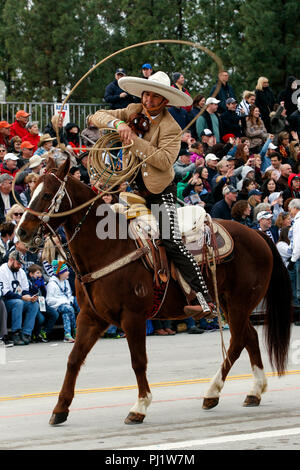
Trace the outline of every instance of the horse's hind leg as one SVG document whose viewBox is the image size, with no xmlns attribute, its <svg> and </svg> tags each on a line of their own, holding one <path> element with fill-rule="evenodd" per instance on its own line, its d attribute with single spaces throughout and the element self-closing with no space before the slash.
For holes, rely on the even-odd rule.
<svg viewBox="0 0 300 470">
<path fill-rule="evenodd" d="M 258 336 L 257 332 L 253 326 L 249 322 L 249 326 L 247 331 L 246 344 L 245 346 L 248 352 L 250 360 L 254 378 L 253 386 L 246 398 L 243 405 L 248 407 L 257 406 L 260 404 L 261 398 L 261 394 L 265 392 L 267 388 L 267 379 L 263 367 L 259 345 Z"/>
<path fill-rule="evenodd" d="M 139 315 L 132 315 L 128 314 L 124 315 L 124 320 L 121 325 L 126 334 L 128 345 L 130 350 L 132 367 L 136 376 L 138 387 L 138 400 L 130 410 L 128 415 L 125 420 L 125 424 L 137 424 L 142 423 L 146 415 L 147 409 L 151 403 L 152 397 L 146 375 L 147 360 L 146 349 L 146 326 L 145 321 L 140 319 Z"/>
<path fill-rule="evenodd" d="M 203 402 L 202 408 L 206 410 L 210 409 L 218 405 L 219 401 L 220 393 L 224 386 L 225 380 L 230 370 L 234 363 L 239 357 L 241 353 L 245 346 L 244 335 L 242 331 L 241 334 L 232 334 L 228 350 L 227 355 L 221 367 L 213 378 L 209 388 L 205 394 Z"/>
<path fill-rule="evenodd" d="M 97 321 L 92 321 L 89 315 L 85 315 L 81 309 L 81 311 L 77 320 L 77 330 L 75 343 L 68 359 L 67 369 L 63 385 L 59 395 L 59 398 L 49 422 L 49 424 L 54 425 L 60 424 L 67 420 L 70 405 L 73 399 L 76 380 L 79 370 L 87 355 L 103 331 L 108 327 L 108 323 Z"/>
</svg>

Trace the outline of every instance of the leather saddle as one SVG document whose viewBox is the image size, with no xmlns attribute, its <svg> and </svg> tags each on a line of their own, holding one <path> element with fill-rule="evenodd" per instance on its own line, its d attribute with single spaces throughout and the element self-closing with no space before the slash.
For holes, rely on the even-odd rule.
<svg viewBox="0 0 300 470">
<path fill-rule="evenodd" d="M 116 204 L 111 207 L 116 212 L 121 212 L 126 216 L 129 221 L 129 229 L 130 235 L 135 241 L 138 248 L 149 247 L 149 252 L 142 259 L 145 266 L 148 270 L 153 270 L 156 286 L 168 282 L 170 275 L 179 282 L 185 294 L 189 297 L 191 289 L 184 280 L 179 271 L 173 264 L 168 261 L 163 243 L 159 237 L 159 231 L 157 222 L 154 216 L 146 206 L 145 199 L 133 193 L 120 192 L 120 199 L 126 204 Z M 219 223 L 211 218 L 201 206 L 185 206 L 177 209 L 179 225 L 183 240 L 187 248 L 193 255 L 200 266 L 208 265 L 214 258 L 216 263 L 226 262 L 232 259 L 232 254 L 234 246 L 233 239 L 225 228 Z"/>
</svg>

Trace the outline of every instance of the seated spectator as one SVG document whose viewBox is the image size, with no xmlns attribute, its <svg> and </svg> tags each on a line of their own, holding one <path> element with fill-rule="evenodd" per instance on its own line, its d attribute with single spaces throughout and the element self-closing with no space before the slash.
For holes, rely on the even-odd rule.
<svg viewBox="0 0 300 470">
<path fill-rule="evenodd" d="M 209 214 L 214 203 L 213 196 L 212 198 L 212 193 L 208 193 L 207 189 L 204 189 L 202 181 L 197 171 L 193 176 L 188 182 L 185 188 L 183 189 L 182 194 L 184 198 L 184 202 L 189 205 L 200 205 L 206 210 Z"/>
<path fill-rule="evenodd" d="M 69 173 L 76 178 L 76 179 L 81 180 L 81 176 L 80 169 L 78 166 L 74 166 L 70 169 Z"/>
<path fill-rule="evenodd" d="M 37 174 L 39 177 L 42 173 L 43 175 L 43 168 L 45 168 L 45 159 L 42 157 L 38 155 L 33 155 L 29 160 L 28 172 L 31 173 Z"/>
<path fill-rule="evenodd" d="M 10 242 L 12 242 L 14 238 L 15 234 L 15 231 L 16 227 L 14 223 L 10 222 L 3 222 L 0 226 L 0 265 L 8 261 L 8 255 L 10 247 Z"/>
<path fill-rule="evenodd" d="M 3 163 L 0 164 L 0 174 L 7 174 L 12 175 L 13 179 L 19 170 L 17 166 L 17 162 L 19 159 L 15 154 L 11 153 L 6 153 L 3 160 Z"/>
<path fill-rule="evenodd" d="M 4 145 L 0 145 L 0 162 L 3 163 L 4 158 L 7 153 L 8 153 L 6 147 Z"/>
<path fill-rule="evenodd" d="M 218 162 L 217 167 L 218 172 L 211 182 L 213 197 L 216 202 L 222 199 L 222 192 L 223 188 L 226 184 L 229 185 L 234 185 L 233 175 L 234 171 L 230 166 L 226 158 L 224 158 Z"/>
<path fill-rule="evenodd" d="M 252 91 L 245 90 L 242 96 L 242 100 L 237 107 L 236 112 L 240 117 L 247 117 L 249 114 L 251 108 L 255 103 L 255 93 Z"/>
<path fill-rule="evenodd" d="M 245 135 L 249 138 L 250 142 L 250 151 L 253 153 L 259 153 L 268 135 L 263 121 L 260 117 L 260 109 L 256 106 L 252 108 L 251 107 L 249 115 L 246 119 L 246 130 Z"/>
<path fill-rule="evenodd" d="M 227 220 L 231 220 L 232 219 L 231 215 L 231 211 L 232 205 L 236 202 L 238 190 L 232 186 L 224 186 L 222 193 L 223 193 L 223 199 L 215 203 L 212 208 L 211 213 L 211 217 L 214 218 L 218 218 Z"/>
<path fill-rule="evenodd" d="M 235 166 L 236 168 L 242 166 L 247 163 L 248 159 L 249 161 L 250 153 L 249 147 L 246 143 L 242 143 L 237 145 L 236 151 L 234 155 L 235 157 Z"/>
<path fill-rule="evenodd" d="M 60 140 L 60 144 L 64 145 L 71 150 L 72 150 L 70 146 L 69 148 L 69 143 L 63 125 L 64 118 L 62 114 L 57 114 L 52 117 L 51 122 L 45 127 L 43 135 L 44 134 L 48 134 L 55 139 L 53 141 L 53 146 L 56 147 L 58 146 L 57 133 L 58 131 L 58 135 Z"/>
<path fill-rule="evenodd" d="M 276 245 L 277 248 L 286 267 L 288 265 L 292 255 L 292 250 L 291 243 L 289 237 L 289 232 L 290 228 L 288 227 L 283 227 L 280 232 L 277 244 Z M 300 307 L 300 302 L 299 305 Z"/>
<path fill-rule="evenodd" d="M 197 166 L 204 166 L 205 162 L 204 158 L 205 158 L 202 142 L 196 141 L 190 146 L 190 151 L 191 155 L 190 160 L 191 163 L 196 163 L 197 160 Z"/>
<path fill-rule="evenodd" d="M 266 211 L 271 213 L 271 206 L 269 203 L 263 202 L 258 204 L 254 207 L 253 214 L 253 223 L 257 225 L 258 223 L 257 219 L 257 215 L 259 212 Z"/>
<path fill-rule="evenodd" d="M 8 151 L 10 144 L 10 132 L 11 124 L 10 124 L 6 121 L 0 121 L 0 145 L 3 146 Z"/>
<path fill-rule="evenodd" d="M 81 174 L 81 181 L 88 185 L 90 185 L 90 177 L 87 168 L 88 162 L 88 158 L 89 152 L 86 152 L 82 153 L 76 157 L 78 164 L 79 169 Z"/>
<path fill-rule="evenodd" d="M 285 201 L 289 199 L 299 199 L 300 197 L 300 175 L 298 174 L 292 173 L 289 175 L 288 182 L 288 189 L 284 190 L 282 194 L 283 194 L 283 201 Z"/>
<path fill-rule="evenodd" d="M 26 141 L 31 143 L 33 146 L 33 153 L 37 150 L 40 139 L 39 132 L 38 122 L 36 121 L 29 121 L 25 126 L 28 132 L 28 135 L 22 138 L 22 142 Z"/>
<path fill-rule="evenodd" d="M 254 227 L 259 230 L 263 232 L 270 237 L 272 241 L 276 244 L 278 240 L 278 230 L 276 226 L 272 225 L 272 218 L 273 216 L 271 212 L 266 211 L 262 211 L 257 214 L 258 227 Z"/>
<path fill-rule="evenodd" d="M 29 162 L 29 160 L 32 156 L 33 154 L 33 150 L 34 146 L 28 141 L 23 141 L 20 146 L 21 154 L 18 161 L 18 165 L 17 165 L 19 169 Z"/>
<path fill-rule="evenodd" d="M 238 183 L 237 187 L 238 191 L 239 189 L 238 200 L 244 200 L 248 201 L 249 195 L 251 191 L 256 189 L 256 185 L 254 179 L 254 173 L 252 169 L 253 176 L 250 175 L 246 177 L 240 182 Z"/>
<path fill-rule="evenodd" d="M 190 162 L 191 153 L 187 150 L 182 150 L 179 152 L 179 156 L 177 160 L 174 164 L 173 166 L 175 174 L 175 182 L 182 181 L 182 180 L 189 172 L 193 173 L 196 167 L 196 164 Z"/>
<path fill-rule="evenodd" d="M 18 136 L 22 139 L 24 138 L 22 137 L 28 137 L 29 133 L 27 129 L 26 130 L 26 125 L 28 122 L 30 114 L 23 110 L 19 110 L 16 114 L 14 123 L 11 125 L 10 130 L 10 138 L 11 138 L 17 135 Z"/>
<path fill-rule="evenodd" d="M 290 157 L 293 162 L 291 165 L 294 170 L 294 172 L 298 172 L 298 168 L 300 160 L 300 145 L 298 141 L 299 140 L 292 140 L 289 145 L 289 149 Z"/>
<path fill-rule="evenodd" d="M 0 268 L 0 280 L 2 288 L 2 295 L 8 314 L 11 315 L 11 325 L 12 339 L 15 345 L 28 345 L 31 340 L 31 335 L 34 327 L 35 321 L 38 312 L 38 308 L 37 296 L 31 296 L 29 293 L 29 284 L 25 272 L 22 268 L 23 260 L 21 254 L 16 251 L 12 251 L 9 255 L 8 262 L 1 265 Z M 24 316 L 24 324 L 23 321 L 23 314 Z"/>
<path fill-rule="evenodd" d="M 36 319 L 36 324 L 34 330 L 34 334 L 37 341 L 47 343 L 49 340 L 49 335 L 52 331 L 55 324 L 58 318 L 59 314 L 57 310 L 47 304 L 46 299 L 47 292 L 44 277 L 43 279 L 42 268 L 38 265 L 32 264 L 28 269 L 29 292 L 31 296 L 38 296 L 39 310 Z"/>
<path fill-rule="evenodd" d="M 153 334 L 155 335 L 164 336 L 170 335 L 174 335 L 177 333 L 171 327 L 171 321 L 169 320 L 152 320 L 154 330 Z"/>
<path fill-rule="evenodd" d="M 292 165 L 294 164 L 293 160 L 290 155 L 289 144 L 290 144 L 289 137 L 289 133 L 287 132 L 281 132 L 278 136 L 278 143 L 277 141 L 278 147 L 278 153 L 281 155 L 282 159 L 282 163 L 286 163 Z"/>
<path fill-rule="evenodd" d="M 40 137 L 40 141 L 39 141 L 37 150 L 34 153 L 34 155 L 37 155 L 41 157 L 52 149 L 53 145 L 53 140 L 54 142 L 55 138 L 50 136 L 50 134 L 45 134 Z"/>
<path fill-rule="evenodd" d="M 12 223 L 16 226 L 19 222 L 24 212 L 24 211 L 23 207 L 17 204 L 15 204 L 7 211 L 6 216 L 6 222 L 11 223 Z"/>
<path fill-rule="evenodd" d="M 278 216 L 280 213 L 284 212 L 283 205 L 283 199 L 282 192 L 275 192 L 271 194 L 270 195 L 268 201 L 270 203 L 273 214 L 273 216 L 272 223 L 275 224 Z"/>
<path fill-rule="evenodd" d="M 206 128 L 201 133 L 199 140 L 202 144 L 203 146 L 204 154 L 207 155 L 208 153 L 212 153 L 212 150 L 211 150 L 216 143 L 216 138 L 212 132 L 211 130 Z"/>
<path fill-rule="evenodd" d="M 21 148 L 22 140 L 19 136 L 14 136 L 10 141 L 10 145 L 8 149 L 9 152 L 14 154 L 20 157 L 21 152 Z"/>
<path fill-rule="evenodd" d="M 28 206 L 32 196 L 37 181 L 39 177 L 36 173 L 30 173 L 25 176 L 24 182 L 25 186 L 25 190 L 24 191 L 20 193 L 20 199 L 23 205 L 23 206 L 27 207 Z"/>
<path fill-rule="evenodd" d="M 38 264 L 39 262 L 39 254 L 28 250 L 25 244 L 16 237 L 14 239 L 14 246 L 12 246 L 11 251 L 15 250 L 21 254 L 23 262 L 23 269 L 27 276 L 29 267 L 33 264 Z"/>
<path fill-rule="evenodd" d="M 206 166 L 201 167 L 197 168 L 197 170 L 202 181 L 204 189 L 206 189 L 209 194 L 210 192 L 211 194 L 212 190 L 211 186 L 208 180 L 209 175 L 208 170 Z"/>
<path fill-rule="evenodd" d="M 49 306 L 57 310 L 62 316 L 64 328 L 64 342 L 70 343 L 74 343 L 74 338 L 76 335 L 76 316 L 79 312 L 79 308 L 76 299 L 72 294 L 72 291 L 68 280 L 69 272 L 67 265 L 60 261 L 54 260 L 53 259 L 52 264 L 54 275 L 51 277 L 47 286 L 47 292 L 46 301 Z"/>
<path fill-rule="evenodd" d="M 101 132 L 99 128 L 94 126 L 91 120 L 92 115 L 88 115 L 86 118 L 86 127 L 82 132 L 81 134 L 82 138 L 82 142 L 87 148 L 91 147 L 97 142 L 101 135 Z"/>
<path fill-rule="evenodd" d="M 205 165 L 208 171 L 208 181 L 211 186 L 212 182 L 212 181 L 217 174 L 218 174 L 217 165 L 219 160 L 216 156 L 215 154 L 210 153 L 206 155 L 205 160 Z"/>
<path fill-rule="evenodd" d="M 0 176 L 0 223 L 1 223 L 6 220 L 5 219 L 6 214 L 11 207 L 15 204 L 15 200 L 12 193 L 12 182 L 13 178 L 10 174 L 5 173 L 1 175 Z M 16 198 L 21 202 L 19 195 L 16 192 Z"/>
<path fill-rule="evenodd" d="M 284 212 L 279 213 L 275 223 L 276 227 L 278 227 L 278 232 L 280 236 L 280 234 L 282 229 L 286 227 L 286 228 L 290 229 L 292 221 L 291 222 L 291 218 L 289 212 L 282 211 Z"/>
<path fill-rule="evenodd" d="M 264 181 L 261 187 L 262 196 L 262 200 L 268 202 L 269 197 L 272 193 L 277 192 L 278 192 L 278 189 L 276 180 L 273 178 L 268 178 L 268 179 Z"/>
<path fill-rule="evenodd" d="M 252 221 L 250 217 L 251 211 L 251 207 L 248 201 L 244 200 L 239 200 L 233 204 L 231 211 L 232 220 L 233 220 L 242 224 L 246 226 L 251 227 L 252 225 Z"/>
<path fill-rule="evenodd" d="M 262 192 L 257 189 L 253 189 L 255 190 L 251 190 L 248 195 L 248 202 L 251 208 L 251 211 L 250 216 L 252 222 L 253 220 L 254 208 L 259 204 L 261 203 L 262 196 Z"/>
<path fill-rule="evenodd" d="M 235 98 L 228 98 L 226 101 L 226 106 L 227 110 L 221 114 L 220 118 L 222 123 L 222 130 L 223 134 L 222 137 L 227 134 L 233 134 L 237 137 L 242 137 L 242 132 L 241 121 L 239 116 L 236 112 L 237 104 Z"/>
<path fill-rule="evenodd" d="M 280 169 L 281 174 L 278 180 L 277 179 L 277 184 L 278 190 L 283 191 L 286 189 L 288 189 L 288 180 L 289 176 L 292 172 L 292 168 L 290 164 L 281 164 Z"/>
<path fill-rule="evenodd" d="M 85 151 L 85 146 L 81 144 L 81 142 L 80 129 L 78 125 L 74 123 L 69 123 L 65 126 L 65 130 L 69 145 L 72 149 L 75 154 L 78 155 L 82 152 Z"/>
<path fill-rule="evenodd" d="M 248 165 L 245 165 L 240 168 L 242 168 L 241 173 L 241 178 L 239 182 L 237 184 L 237 188 L 239 191 L 241 190 L 243 186 L 243 182 L 245 179 L 250 180 L 254 183 L 254 186 L 250 187 L 249 191 L 256 188 L 255 181 L 255 171 L 253 167 Z M 247 180 L 246 186 L 249 186 L 249 182 Z M 245 190 L 243 193 L 244 197 L 245 195 Z M 249 197 L 245 198 L 248 199 L 248 198 Z"/>
</svg>

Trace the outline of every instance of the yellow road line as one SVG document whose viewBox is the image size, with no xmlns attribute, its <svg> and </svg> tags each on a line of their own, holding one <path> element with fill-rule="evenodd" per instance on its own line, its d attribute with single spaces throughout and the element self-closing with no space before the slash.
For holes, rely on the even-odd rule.
<svg viewBox="0 0 300 470">
<path fill-rule="evenodd" d="M 174 381 L 160 382 L 149 384 L 151 388 L 167 387 L 174 386 L 195 384 L 204 383 L 209 383 L 213 378 L 200 378 L 198 379 L 189 379 Z M 117 386 L 101 388 L 81 389 L 75 390 L 75 395 L 82 394 L 109 392 L 137 389 L 137 385 L 129 385 L 125 386 Z M 41 393 L 26 394 L 15 396 L 8 396 L 0 397 L 0 402 L 15 400 L 27 399 L 34 398 L 42 398 L 54 396 L 58 396 L 60 392 L 43 392 Z M 254 378 L 252 374 L 243 374 L 241 375 L 228 376 L 225 381 L 236 380 L 242 380 Z M 300 370 L 293 370 L 289 371 L 286 371 L 286 375 L 293 375 L 300 374 Z M 266 375 L 268 377 L 275 377 L 279 375 L 275 372 L 267 372 Z"/>
</svg>

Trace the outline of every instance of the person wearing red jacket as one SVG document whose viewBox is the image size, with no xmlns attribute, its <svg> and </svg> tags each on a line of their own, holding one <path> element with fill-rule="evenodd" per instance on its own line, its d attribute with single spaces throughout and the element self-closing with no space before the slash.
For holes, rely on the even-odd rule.
<svg viewBox="0 0 300 470">
<path fill-rule="evenodd" d="M 11 138 L 17 135 L 22 139 L 24 137 L 28 137 L 29 133 L 26 127 L 30 113 L 28 113 L 23 110 L 19 110 L 16 114 L 16 119 L 14 123 L 12 125 L 10 129 L 10 138 Z"/>
<path fill-rule="evenodd" d="M 39 133 L 38 122 L 36 121 L 30 121 L 26 124 L 26 128 L 28 132 L 28 135 L 22 138 L 22 142 L 26 142 L 24 141 L 30 142 L 33 146 L 33 154 L 37 150 L 40 139 Z"/>
<path fill-rule="evenodd" d="M 17 160 L 19 160 L 19 159 L 15 154 L 11 153 L 7 153 L 4 158 L 2 163 L 0 165 L 0 174 L 4 174 L 5 173 L 10 175 L 14 178 L 19 169 L 17 166 Z"/>
</svg>

